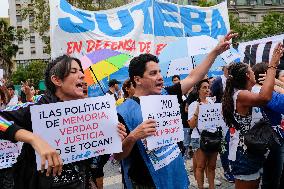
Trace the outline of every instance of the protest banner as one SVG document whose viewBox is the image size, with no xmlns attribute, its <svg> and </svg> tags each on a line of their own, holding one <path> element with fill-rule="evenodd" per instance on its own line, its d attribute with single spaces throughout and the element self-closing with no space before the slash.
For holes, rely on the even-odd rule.
<svg viewBox="0 0 284 189">
<path fill-rule="evenodd" d="M 215 103 L 213 104 L 203 104 L 199 106 L 198 125 L 204 125 L 206 130 L 211 132 L 215 132 L 217 129 L 217 127 L 222 127 L 222 131 L 227 130 L 226 127 L 226 125 L 223 119 L 222 112 L 222 104 L 220 103 Z"/>
<path fill-rule="evenodd" d="M 0 169 L 8 168 L 10 167 L 15 163 L 16 163 L 18 155 L 21 153 L 22 143 L 18 142 L 19 143 L 13 143 L 9 141 L 5 140 L 0 140 Z"/>
<path fill-rule="evenodd" d="M 241 55 L 240 61 L 246 63 L 250 64 L 252 66 L 256 64 L 257 63 L 264 62 L 268 62 L 270 61 L 275 47 L 279 42 L 284 43 L 284 34 L 280 35 L 277 35 L 270 37 L 254 40 L 241 43 L 239 43 L 238 50 Z M 281 57 L 281 64 L 284 64 L 284 57 Z"/>
<path fill-rule="evenodd" d="M 152 95 L 150 96 L 144 96 L 140 97 L 140 102 L 143 120 L 154 119 L 157 125 L 156 128 L 156 135 L 152 136 L 146 138 L 148 151 L 152 149 L 167 145 L 176 143 L 183 140 L 184 138 L 182 121 L 181 120 L 181 115 L 178 100 L 176 95 Z"/>
<path fill-rule="evenodd" d="M 80 58 L 90 52 L 105 49 L 109 49 L 134 56 L 143 53 L 150 53 L 159 55 L 162 50 L 168 43 L 176 40 L 181 37 L 188 37 L 204 35 L 217 39 L 227 34 L 230 29 L 227 5 L 227 2 L 223 2 L 217 5 L 210 7 L 202 7 L 187 5 L 180 5 L 154 0 L 139 0 L 121 7 L 108 10 L 96 11 L 89 11 L 76 8 L 71 5 L 65 0 L 50 0 L 50 19 L 51 53 L 52 59 L 63 54 L 68 54 Z"/>
<path fill-rule="evenodd" d="M 59 152 L 64 163 L 65 164 L 86 159 L 100 155 L 105 154 L 117 153 L 122 151 L 122 143 L 117 131 L 117 125 L 118 121 L 115 104 L 115 99 L 111 96 L 100 96 L 102 97 L 88 98 L 42 105 L 35 105 L 31 107 L 31 113 L 33 132 L 40 136 Z M 36 159 L 38 169 L 40 169 L 40 158 L 37 153 Z"/>
</svg>

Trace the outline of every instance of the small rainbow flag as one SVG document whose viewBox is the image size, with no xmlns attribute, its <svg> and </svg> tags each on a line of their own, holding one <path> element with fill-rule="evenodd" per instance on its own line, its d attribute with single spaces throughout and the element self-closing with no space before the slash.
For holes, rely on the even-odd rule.
<svg viewBox="0 0 284 189">
<path fill-rule="evenodd" d="M 0 115 L 0 131 L 5 132 L 8 128 L 8 127 L 12 125 L 12 123 L 6 120 L 2 117 Z"/>
</svg>

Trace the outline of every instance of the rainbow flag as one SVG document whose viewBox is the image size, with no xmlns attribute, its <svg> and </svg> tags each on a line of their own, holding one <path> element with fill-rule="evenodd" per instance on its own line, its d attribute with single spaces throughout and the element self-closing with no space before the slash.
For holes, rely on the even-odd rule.
<svg viewBox="0 0 284 189">
<path fill-rule="evenodd" d="M 0 131 L 5 132 L 8 128 L 8 127 L 12 125 L 12 123 L 6 120 L 2 117 L 0 115 Z"/>
</svg>

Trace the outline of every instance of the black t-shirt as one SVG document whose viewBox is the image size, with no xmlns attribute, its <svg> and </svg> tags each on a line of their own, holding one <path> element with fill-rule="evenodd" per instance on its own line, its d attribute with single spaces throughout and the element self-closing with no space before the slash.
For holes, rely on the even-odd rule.
<svg viewBox="0 0 284 189">
<path fill-rule="evenodd" d="M 155 186 L 151 176 L 147 167 L 139 151 L 139 149 L 137 144 L 136 142 L 129 156 L 131 160 L 131 164 L 128 171 L 128 175 L 131 179 L 132 180 L 138 184 L 150 186 Z M 181 87 L 180 83 L 178 83 L 172 86 L 168 87 L 165 88 L 165 89 L 169 95 L 177 95 L 179 102 L 182 101 L 182 94 Z M 127 133 L 129 134 L 130 132 L 125 123 L 122 116 L 118 114 L 118 120 L 126 126 Z M 141 100 L 137 97 L 132 97 L 132 99 L 136 101 L 139 105 Z"/>
</svg>

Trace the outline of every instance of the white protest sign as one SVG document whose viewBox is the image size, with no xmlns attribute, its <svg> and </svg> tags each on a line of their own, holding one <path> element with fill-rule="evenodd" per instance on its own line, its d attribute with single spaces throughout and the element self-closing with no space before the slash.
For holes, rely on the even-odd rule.
<svg viewBox="0 0 284 189">
<path fill-rule="evenodd" d="M 10 167 L 15 163 L 16 163 L 18 155 L 21 153 L 22 143 L 13 143 L 9 141 L 5 140 L 0 140 L 0 169 L 8 168 Z"/>
<path fill-rule="evenodd" d="M 186 57 L 184 58 L 183 58 L 172 60 L 167 73 L 167 77 L 170 77 L 174 75 L 188 74 L 193 68 L 192 58 L 190 57 Z"/>
<path fill-rule="evenodd" d="M 204 125 L 206 130 L 211 132 L 215 132 L 217 129 L 217 127 L 221 127 L 225 129 L 226 125 L 223 119 L 222 112 L 222 104 L 220 103 L 215 103 L 213 104 L 203 104 L 199 106 L 198 125 Z"/>
<path fill-rule="evenodd" d="M 193 56 L 202 54 L 206 54 L 210 52 L 218 43 L 218 40 L 213 38 L 209 36 L 201 35 L 203 36 L 197 36 L 189 37 L 187 41 L 188 50 L 188 54 L 189 56 Z"/>
<path fill-rule="evenodd" d="M 156 130 L 157 128 L 156 135 L 152 136 L 146 138 L 147 144 L 147 148 L 150 150 L 163 146 L 176 143 L 184 139 L 183 128 L 178 100 L 176 95 L 152 95 L 150 96 L 144 96 L 140 97 L 140 102 L 143 119 L 144 121 L 150 119 L 154 119 L 157 123 Z"/>
<path fill-rule="evenodd" d="M 111 96 L 101 96 L 99 97 L 82 99 L 42 105 L 35 105 L 31 107 L 31 113 L 33 132 L 40 136 L 59 152 L 64 163 L 65 164 L 82 160 L 104 154 L 108 154 L 120 152 L 122 151 L 122 143 L 117 131 L 117 125 L 118 121 L 114 98 Z M 36 157 L 37 161 L 38 169 L 40 169 L 40 158 L 37 153 Z"/>
<path fill-rule="evenodd" d="M 235 49 L 231 48 L 227 50 L 220 55 L 227 64 L 231 63 L 232 62 L 241 57 L 241 56 Z"/>
</svg>

